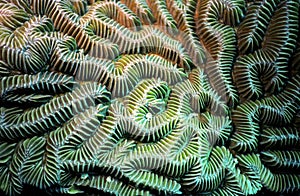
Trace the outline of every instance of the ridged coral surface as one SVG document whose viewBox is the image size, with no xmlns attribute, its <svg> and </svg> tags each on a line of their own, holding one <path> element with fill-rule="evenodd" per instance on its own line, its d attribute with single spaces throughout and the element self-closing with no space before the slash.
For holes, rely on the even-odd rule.
<svg viewBox="0 0 300 196">
<path fill-rule="evenodd" d="M 0 194 L 13 195 L 46 192 L 52 195 L 63 194 L 162 195 L 202 195 L 248 195 L 272 193 L 295 194 L 300 192 L 300 65 L 299 0 L 124 0 L 116 1 L 78 0 L 0 0 Z"/>
</svg>

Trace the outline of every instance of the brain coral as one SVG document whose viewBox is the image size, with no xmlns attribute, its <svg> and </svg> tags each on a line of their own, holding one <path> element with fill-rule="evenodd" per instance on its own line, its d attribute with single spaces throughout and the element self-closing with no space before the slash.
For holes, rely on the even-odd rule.
<svg viewBox="0 0 300 196">
<path fill-rule="evenodd" d="M 108 1 L 86 0 L 0 0 L 0 156 L 0 194 L 13 195 L 34 193 L 100 195 L 106 194 L 119 195 L 248 195 L 273 193 L 298 194 L 300 189 L 300 65 L 299 0 L 116 0 Z"/>
</svg>

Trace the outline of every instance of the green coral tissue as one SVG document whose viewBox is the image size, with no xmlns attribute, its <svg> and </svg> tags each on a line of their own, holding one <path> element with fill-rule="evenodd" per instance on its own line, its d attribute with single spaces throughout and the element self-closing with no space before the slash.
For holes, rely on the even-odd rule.
<svg viewBox="0 0 300 196">
<path fill-rule="evenodd" d="M 85 195 L 233 195 L 300 195 L 300 0 L 0 0 L 0 195 L 33 195 L 37 194 L 60 195 L 76 194 Z"/>
</svg>

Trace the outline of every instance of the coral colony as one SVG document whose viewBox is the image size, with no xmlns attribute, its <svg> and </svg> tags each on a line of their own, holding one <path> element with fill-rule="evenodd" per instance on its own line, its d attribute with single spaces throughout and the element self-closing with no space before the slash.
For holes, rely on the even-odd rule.
<svg viewBox="0 0 300 196">
<path fill-rule="evenodd" d="M 16 195 L 37 192 L 53 195 L 66 194 L 101 195 L 217 195 L 298 194 L 300 189 L 300 65 L 299 0 L 116 0 L 108 1 L 86 0 L 0 0 L 0 156 L 0 195 Z"/>
</svg>

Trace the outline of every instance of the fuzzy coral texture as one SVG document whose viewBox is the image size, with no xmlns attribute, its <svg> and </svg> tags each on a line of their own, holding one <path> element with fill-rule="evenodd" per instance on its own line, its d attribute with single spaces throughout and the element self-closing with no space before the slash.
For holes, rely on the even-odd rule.
<svg viewBox="0 0 300 196">
<path fill-rule="evenodd" d="M 225 195 L 286 194 L 298 194 L 300 189 L 300 70 L 299 0 L 116 0 L 108 1 L 86 0 L 0 0 L 0 194 L 9 195 L 27 194 L 31 193 L 101 195 Z"/>
</svg>

